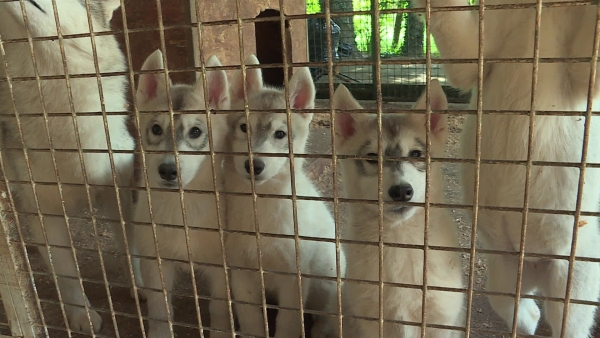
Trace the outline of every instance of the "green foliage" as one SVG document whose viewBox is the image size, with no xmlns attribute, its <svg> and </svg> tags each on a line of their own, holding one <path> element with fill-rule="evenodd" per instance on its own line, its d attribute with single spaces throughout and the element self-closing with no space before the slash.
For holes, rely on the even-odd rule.
<svg viewBox="0 0 600 338">
<path fill-rule="evenodd" d="M 320 13 L 321 11 L 319 0 L 306 0 L 306 4 L 307 8 L 306 7 L 307 14 L 313 14 Z"/>
<path fill-rule="evenodd" d="M 395 46 L 393 44 L 393 37 L 395 22 L 397 15 L 393 14 L 382 14 L 379 19 L 380 50 L 382 55 L 398 55 L 402 45 L 401 43 Z M 355 42 L 358 50 L 362 52 L 370 54 L 373 52 L 372 15 L 354 15 L 353 20 L 356 38 Z M 385 0 L 379 2 L 380 10 L 401 9 L 407 8 L 408 0 Z M 353 11 L 370 11 L 372 4 L 371 0 L 353 0 Z M 319 0 L 306 0 L 308 14 L 312 14 L 321 12 Z M 402 21 L 399 41 L 403 42 L 406 29 L 406 23 L 408 14 L 404 13 L 400 18 Z M 439 55 L 433 37 L 431 37 L 431 51 L 432 55 Z M 474 5 L 478 0 L 468 0 L 469 4 Z M 426 50 L 426 46 L 424 46 L 424 54 Z"/>
</svg>

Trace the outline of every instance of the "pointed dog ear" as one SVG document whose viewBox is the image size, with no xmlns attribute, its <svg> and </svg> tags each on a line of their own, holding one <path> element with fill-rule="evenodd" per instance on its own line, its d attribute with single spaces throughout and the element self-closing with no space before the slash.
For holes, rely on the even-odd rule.
<svg viewBox="0 0 600 338">
<path fill-rule="evenodd" d="M 136 94 L 137 103 L 145 103 L 157 97 L 158 93 L 166 91 L 166 83 L 164 73 L 151 73 L 149 74 L 141 74 L 139 78 L 139 82 Z M 161 49 L 157 49 L 146 59 L 141 69 L 142 70 L 163 70 L 164 66 Z"/>
<path fill-rule="evenodd" d="M 229 86 L 226 71 L 222 70 L 207 70 L 206 75 L 206 80 L 209 95 L 208 99 L 211 107 L 222 110 L 227 110 L 230 106 L 230 101 Z M 216 55 L 212 55 L 206 62 L 206 67 L 218 67 L 222 65 Z M 200 90 L 204 96 L 203 80 L 201 76 L 198 76 L 196 83 L 196 90 Z"/>
<path fill-rule="evenodd" d="M 430 83 L 429 91 L 431 111 L 448 110 L 448 102 L 447 97 L 442 88 L 441 84 L 438 79 L 433 79 Z M 430 117 L 430 129 L 432 134 L 445 142 L 447 129 L 447 114 L 432 113 Z M 424 91 L 419 99 L 413 107 L 415 109 L 426 109 L 426 91 Z M 426 114 L 413 114 L 412 119 L 417 123 L 426 126 Z"/>
<path fill-rule="evenodd" d="M 233 74 L 230 85 L 231 99 L 237 101 L 244 101 L 244 86 L 245 88 L 247 97 L 259 91 L 263 88 L 263 80 L 261 68 L 246 68 L 246 80 L 244 84 L 242 78 L 242 69 L 238 70 Z M 246 58 L 244 62 L 246 66 L 251 65 L 260 65 L 259 61 L 255 55 L 251 54 Z"/>
<path fill-rule="evenodd" d="M 103 0 L 98 2 L 100 3 L 102 9 L 103 15 L 107 23 L 110 22 L 113 16 L 115 10 L 121 6 L 121 0 Z"/>
<path fill-rule="evenodd" d="M 343 142 L 351 138 L 362 125 L 368 122 L 367 117 L 363 114 L 358 114 L 344 113 L 343 110 L 353 110 L 362 109 L 362 107 L 346 87 L 342 84 L 340 84 L 333 94 L 333 104 L 336 111 L 335 119 L 338 144 L 339 145 L 343 144 Z"/>
</svg>

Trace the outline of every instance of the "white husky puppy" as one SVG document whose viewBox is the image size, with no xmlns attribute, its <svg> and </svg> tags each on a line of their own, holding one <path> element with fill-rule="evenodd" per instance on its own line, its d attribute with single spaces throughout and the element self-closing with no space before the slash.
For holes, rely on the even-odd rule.
<svg viewBox="0 0 600 338">
<path fill-rule="evenodd" d="M 520 211 L 524 206 L 526 166 L 514 164 L 481 164 L 480 172 L 479 206 L 517 208 L 515 212 L 480 210 L 477 228 L 486 249 L 519 252 L 523 217 Z M 583 58 L 592 56 L 596 22 L 596 5 L 542 8 L 539 58 Z M 588 85 L 590 78 L 590 63 L 539 63 L 534 110 L 540 111 L 585 111 L 587 107 Z M 489 10 L 485 12 L 484 58 L 530 58 L 534 57 L 536 9 L 532 7 L 526 9 Z M 585 118 L 580 116 L 555 116 L 539 115 L 534 117 L 534 131 L 531 157 L 533 161 L 579 163 L 582 159 Z M 483 73 L 483 110 L 531 111 L 532 63 L 491 63 L 485 65 Z M 484 115 L 482 121 L 481 160 L 527 160 L 530 116 L 497 113 Z M 577 167 L 533 165 L 530 175 L 529 208 L 574 212 L 576 208 L 580 171 Z M 477 59 L 479 44 L 478 11 L 431 12 L 431 30 L 442 57 L 450 59 Z M 530 211 L 528 215 L 525 243 L 526 253 L 570 256 L 575 221 L 573 216 Z M 524 295 L 539 293 L 547 297 L 565 298 L 569 265 L 567 260 L 544 259 L 526 256 L 521 291 Z M 571 300 L 598 301 L 600 282 L 600 264 L 578 261 L 572 267 L 572 278 Z M 487 290 L 515 294 L 517 278 L 518 256 L 490 255 Z M 575 256 L 599 258 L 598 244 L 600 240 L 597 217 L 581 216 L 579 224 Z M 570 303 L 564 337 L 588 337 L 595 318 L 595 306 Z M 452 85 L 472 92 L 472 108 L 476 108 L 478 68 L 476 64 L 445 64 L 445 71 Z M 598 212 L 600 208 L 600 169 L 587 167 L 580 209 L 585 212 Z M 535 334 L 541 312 L 534 299 L 520 299 L 517 324 L 519 334 Z M 553 338 L 561 335 L 564 302 L 544 301 L 544 317 L 552 329 Z M 475 159 L 476 116 L 468 115 L 462 137 L 462 158 Z M 592 117 L 587 162 L 600 163 L 600 116 Z M 495 311 L 512 327 L 515 302 L 513 297 L 492 296 L 490 301 Z M 462 181 L 466 204 L 472 204 L 475 180 L 475 165 L 464 165 Z M 464 0 L 431 0 L 432 6 L 465 6 Z M 484 3 L 489 6 L 509 3 L 532 4 L 535 0 L 491 0 Z M 417 7 L 425 7 L 425 0 L 413 1 Z M 596 112 L 600 107 L 596 99 L 593 106 Z M 598 87 L 591 96 L 598 97 Z"/>
<path fill-rule="evenodd" d="M 426 146 L 426 114 L 382 115 L 382 130 L 384 158 L 382 180 L 384 202 L 424 202 L 426 186 L 426 165 L 424 161 Z M 375 115 L 341 113 L 345 109 L 362 109 L 345 86 L 340 85 L 333 96 L 334 106 L 338 110 L 336 115 L 337 145 L 338 154 L 374 158 L 369 160 L 353 159 L 339 159 L 346 198 L 378 201 L 378 123 Z M 383 255 L 383 282 L 409 284 L 418 288 L 407 288 L 384 286 L 383 319 L 413 322 L 418 326 L 384 323 L 384 337 L 421 337 L 422 292 L 419 288 L 423 283 L 423 249 L 385 247 Z M 346 278 L 379 282 L 379 206 L 375 204 L 352 204 L 350 209 L 344 237 L 353 240 L 369 241 L 376 245 L 356 244 L 343 244 L 347 262 Z M 425 217 L 425 208 L 407 205 L 389 204 L 384 206 L 383 221 L 383 239 L 385 243 L 424 245 Z M 460 293 L 428 290 L 426 297 L 426 324 L 462 326 L 464 295 Z M 429 249 L 427 259 L 427 285 L 437 287 L 463 288 L 460 257 L 457 252 L 433 250 Z M 344 315 L 378 318 L 379 310 L 379 285 L 369 285 L 346 281 L 343 288 L 343 301 Z M 453 223 L 446 210 L 430 208 L 428 246 L 459 247 Z M 432 157 L 439 157 L 443 155 L 446 138 L 446 115 L 431 114 L 431 140 Z M 375 320 L 346 319 L 345 337 L 374 337 L 378 335 L 379 323 Z M 443 180 L 439 162 L 432 162 L 431 167 L 430 195 L 433 202 L 441 202 L 443 198 Z M 438 81 L 431 81 L 431 106 L 433 110 L 447 109 L 446 97 Z M 448 329 L 426 328 L 425 337 L 453 337 L 459 332 Z M 425 93 L 414 108 L 425 109 Z M 414 160 L 390 160 L 390 157 L 408 157 Z"/>
<path fill-rule="evenodd" d="M 247 122 L 243 113 L 230 114 L 228 118 L 230 151 L 248 153 L 247 134 L 250 130 L 252 153 L 273 153 L 284 155 L 289 153 L 288 133 L 292 133 L 294 154 L 304 154 L 313 113 L 299 112 L 291 115 L 291 125 L 287 126 L 287 115 L 283 113 L 251 112 Z M 263 236 L 260 241 L 263 269 L 269 271 L 296 273 L 296 251 L 294 239 L 268 238 L 263 234 L 294 235 L 293 205 L 290 199 L 260 197 L 256 203 L 259 231 Z M 230 233 L 227 239 L 227 257 L 230 267 L 259 269 L 255 234 L 254 207 L 251 196 L 237 196 L 231 195 L 227 197 L 228 230 L 248 231 L 248 235 Z M 259 273 L 232 269 L 232 293 L 236 301 L 244 301 L 255 305 L 235 304 L 242 334 L 265 336 L 262 312 L 258 305 L 262 303 Z M 297 337 L 301 335 L 298 281 L 295 276 L 265 273 L 264 278 L 266 291 L 277 296 L 278 306 L 291 309 L 278 311 L 275 337 Z M 245 85 L 238 70 L 231 84 L 232 109 L 243 109 L 243 87 L 246 86 L 250 110 L 286 109 L 286 98 L 282 89 L 264 87 L 260 68 L 247 69 Z M 255 155 L 252 160 L 257 193 L 291 196 L 290 158 Z M 298 235 L 321 239 L 335 239 L 335 223 L 325 204 L 319 201 L 297 200 Z M 335 244 L 303 239 L 299 241 L 300 270 L 302 274 L 330 277 L 336 277 L 336 257 Z M 310 309 L 335 313 L 336 295 L 336 282 L 302 277 L 302 294 L 304 305 Z M 251 168 L 248 155 L 227 156 L 224 163 L 225 177 L 225 191 L 252 193 L 250 177 Z M 292 109 L 314 109 L 315 90 L 308 68 L 299 68 L 289 80 L 289 100 Z M 297 196 L 319 197 L 318 191 L 303 171 L 303 159 L 295 157 L 294 170 Z M 332 316 L 322 316 L 313 329 L 313 337 L 334 334 L 335 325 L 329 325 Z M 246 65 L 255 65 L 260 62 L 252 55 L 246 59 Z M 340 259 L 341 271 L 345 271 L 343 255 Z"/>
<path fill-rule="evenodd" d="M 107 116 L 109 130 L 103 129 L 103 116 L 85 114 L 102 112 L 99 88 L 96 77 L 70 79 L 70 90 L 65 79 L 41 80 L 41 98 L 36 81 L 14 81 L 12 85 L 33 177 L 29 177 L 20 139 L 9 89 L 6 82 L 0 83 L 0 113 L 2 117 L 2 143 L 4 158 L 8 163 L 6 175 L 10 181 L 26 181 L 45 182 L 35 187 L 41 211 L 45 216 L 43 221 L 49 244 L 53 246 L 71 246 L 69 238 L 49 147 L 56 149 L 55 156 L 60 182 L 67 185 L 62 185 L 67 215 L 81 217 L 89 210 L 84 185 L 84 174 L 91 185 L 112 185 L 113 180 L 106 135 L 110 133 L 110 143 L 113 150 L 133 150 L 135 144 L 126 127 L 127 114 Z M 0 2 L 0 33 L 3 40 L 27 38 L 27 28 L 34 38 L 58 36 L 52 0 L 29 0 L 23 2 L 28 20 L 24 21 L 20 2 Z M 89 303 L 78 282 L 75 262 L 70 249 L 53 247 L 51 252 L 56 274 L 72 278 L 58 278 L 59 288 L 65 303 L 70 327 L 75 330 L 99 332 L 102 322 L 97 312 L 90 310 L 91 327 L 84 305 Z M 69 76 L 96 73 L 93 50 L 89 36 L 63 39 L 64 50 Z M 84 0 L 64 0 L 56 2 L 62 35 L 90 34 Z M 0 77 L 32 77 L 36 75 L 28 42 L 4 43 L 8 68 L 0 67 Z M 55 38 L 32 42 L 39 76 L 59 76 L 65 74 L 59 41 Z M 95 38 L 99 73 L 123 72 L 127 70 L 124 57 L 113 35 L 103 35 Z M 25 221 L 29 223 L 35 243 L 45 243 L 31 184 L 14 183 L 10 185 L 19 200 L 18 211 L 29 213 Z M 101 80 L 104 108 L 109 113 L 126 112 L 125 91 L 128 83 L 126 76 L 103 76 Z M 94 209 L 99 209 L 99 216 L 113 220 L 119 220 L 115 189 L 91 186 Z M 95 32 L 108 31 L 113 12 L 121 3 L 117 0 L 90 0 L 92 24 Z M 113 154 L 118 183 L 122 187 L 128 185 L 132 174 L 133 153 Z M 84 170 L 77 151 L 76 133 L 72 117 L 64 115 L 71 112 L 70 99 L 77 115 L 77 127 L 83 151 Z M 124 216 L 128 218 L 131 195 L 129 190 L 120 190 Z M 116 230 L 118 245 L 123 249 L 122 231 L 119 223 Z M 51 144 L 48 140 L 42 106 L 48 115 L 48 124 Z M 41 252 L 48 264 L 48 252 L 44 247 Z M 104 153 L 90 153 L 85 150 L 104 150 Z M 72 220 L 70 226 L 81 224 Z"/>
<path fill-rule="evenodd" d="M 174 119 L 175 141 L 172 136 L 169 113 L 141 113 L 140 119 L 142 139 L 144 150 L 169 151 L 165 154 L 146 154 L 146 165 L 150 188 L 174 189 L 171 191 L 151 191 L 150 196 L 152 204 L 153 220 L 157 225 L 156 231 L 165 285 L 168 295 L 168 305 L 172 313 L 171 291 L 176 280 L 177 264 L 182 268 L 189 268 L 188 264 L 178 264 L 172 259 L 183 260 L 191 259 L 196 263 L 223 264 L 219 233 L 213 229 L 218 228 L 218 222 L 215 195 L 206 193 L 184 193 L 186 220 L 189 231 L 189 244 L 192 257 L 188 256 L 181 202 L 178 188 L 180 183 L 185 190 L 214 191 L 213 174 L 210 155 L 179 154 L 179 169 L 175 161 L 174 151 L 209 151 L 209 137 L 206 115 L 201 113 L 175 114 Z M 209 279 L 211 295 L 223 301 L 211 300 L 210 305 L 211 327 L 221 330 L 230 331 L 225 278 L 223 267 L 203 266 L 198 267 Z M 168 100 L 164 74 L 141 74 L 136 96 L 140 111 L 168 111 Z M 148 224 L 134 226 L 134 240 L 141 256 L 157 257 L 148 200 L 148 196 L 140 193 L 134 214 L 134 221 Z M 194 85 L 170 84 L 170 93 L 174 112 L 205 109 L 204 83 L 200 76 Z M 161 291 L 145 290 L 150 320 L 149 337 L 170 337 L 167 308 Z M 227 77 L 223 70 L 207 71 L 208 99 L 212 109 L 229 109 L 229 97 Z M 144 286 L 149 289 L 161 290 L 162 286 L 159 267 L 156 259 L 142 259 L 140 266 Z M 225 127 L 224 117 L 212 115 L 211 122 L 215 151 L 220 151 L 219 147 L 223 142 Z M 162 52 L 158 50 L 149 56 L 143 65 L 142 70 L 163 70 Z M 221 65 L 215 55 L 205 63 L 208 67 Z M 212 332 L 212 336 L 231 336 L 231 334 Z M 220 167 L 220 161 L 216 160 L 217 174 Z"/>
</svg>

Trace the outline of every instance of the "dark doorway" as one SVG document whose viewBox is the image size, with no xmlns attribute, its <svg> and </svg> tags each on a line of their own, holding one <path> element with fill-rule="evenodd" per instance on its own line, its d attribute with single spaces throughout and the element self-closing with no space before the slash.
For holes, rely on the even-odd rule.
<svg viewBox="0 0 600 338">
<path fill-rule="evenodd" d="M 256 55 L 261 64 L 267 65 L 274 64 L 284 64 L 283 51 L 283 41 L 281 32 L 280 15 L 279 11 L 271 9 L 267 9 L 259 14 L 256 18 L 270 18 L 275 21 L 256 22 L 255 27 Z M 282 66 L 275 68 L 263 68 L 262 70 L 264 83 L 272 86 L 276 86 L 280 87 L 284 86 L 284 71 Z M 291 35 L 289 27 L 289 22 L 285 19 L 285 35 L 287 51 L 286 58 L 290 65 L 292 61 L 291 55 L 292 55 Z M 290 66 L 288 75 L 291 76 L 292 69 Z"/>
</svg>

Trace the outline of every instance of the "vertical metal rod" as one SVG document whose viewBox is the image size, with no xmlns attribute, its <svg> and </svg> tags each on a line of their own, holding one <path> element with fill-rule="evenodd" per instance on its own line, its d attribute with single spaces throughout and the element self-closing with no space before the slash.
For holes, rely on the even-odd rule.
<svg viewBox="0 0 600 338">
<path fill-rule="evenodd" d="M 341 254 L 340 235 L 341 225 L 338 195 L 339 195 L 338 173 L 337 160 L 337 151 L 335 139 L 336 132 L 335 111 L 333 100 L 329 99 L 329 104 L 331 127 L 332 170 L 333 180 L 332 184 L 333 188 L 333 212 L 335 227 L 336 263 L 336 291 L 338 318 L 339 336 L 343 338 L 343 318 L 342 295 L 342 279 Z M 324 9 L 326 25 L 327 55 L 333 55 L 332 40 L 332 29 L 330 24 L 331 16 L 331 5 L 330 0 L 325 0 L 325 9 Z M 328 83 L 329 97 L 333 98 L 334 94 L 333 67 L 333 61 L 332 57 L 328 57 L 327 68 L 328 66 Z"/>
<path fill-rule="evenodd" d="M 469 275 L 467 299 L 467 309 L 465 329 L 466 333 L 465 338 L 470 338 L 472 314 L 475 273 L 476 252 L 479 200 L 480 169 L 481 167 L 481 137 L 483 110 L 483 85 L 484 63 L 484 16 L 485 0 L 479 0 L 478 16 L 479 30 L 478 70 L 476 108 L 477 110 L 475 158 L 475 178 L 473 200 L 473 207 L 471 237 L 471 248 L 469 256 Z M 472 92 L 471 95 L 476 94 Z"/>
<path fill-rule="evenodd" d="M 304 303 L 302 291 L 302 278 L 301 274 L 300 255 L 301 255 L 298 225 L 296 182 L 295 178 L 296 174 L 295 161 L 293 145 L 293 136 L 290 100 L 290 96 L 288 83 L 290 78 L 289 71 L 290 67 L 287 56 L 287 50 L 292 47 L 287 45 L 286 32 L 285 27 L 284 4 L 284 0 L 279 0 L 280 14 L 280 29 L 281 29 L 284 70 L 284 91 L 286 106 L 286 112 L 288 131 L 287 135 L 288 137 L 290 176 L 292 209 L 294 228 L 295 258 L 296 268 L 296 275 L 298 283 L 299 307 L 299 312 L 301 327 L 301 337 L 305 338 L 306 336 L 304 325 Z M 296 170 L 303 170 L 302 167 Z"/>
<path fill-rule="evenodd" d="M 171 134 L 174 146 L 174 156 L 177 168 L 178 189 L 182 211 L 182 218 L 185 236 L 186 248 L 188 256 L 189 266 L 195 305 L 196 315 L 198 323 L 199 337 L 204 338 L 204 331 L 200 312 L 199 299 L 192 252 L 189 237 L 189 227 L 186 210 L 185 203 L 184 193 L 181 176 L 181 169 L 178 146 L 177 148 L 173 103 L 171 93 L 171 84 L 169 78 L 169 74 L 166 43 L 165 36 L 165 30 L 162 12 L 161 0 L 156 0 L 160 41 L 161 48 L 164 52 L 162 55 L 164 66 L 164 70 L 166 89 L 166 96 L 168 104 Z M 170 312 L 169 306 L 167 306 L 167 311 L 170 330 L 171 334 L 174 335 L 172 324 L 173 318 Z M 165 304 L 168 304 L 167 292 L 165 288 L 163 275 L 161 277 L 161 282 L 165 299 Z M 159 245 L 156 241 L 156 247 L 157 257 L 159 254 Z M 152 209 L 151 203 L 148 208 Z"/>
<path fill-rule="evenodd" d="M 379 274 L 378 278 L 379 284 L 379 316 L 379 337 L 384 338 L 384 284 L 383 280 L 384 272 L 384 220 L 383 215 L 384 211 L 383 190 L 383 146 L 382 117 L 383 109 L 382 104 L 381 77 L 381 64 L 380 41 L 380 37 L 378 33 L 380 28 L 379 15 L 380 17 L 379 0 L 372 0 L 372 39 L 374 46 L 373 50 L 374 56 L 374 64 L 375 84 L 377 112 L 377 129 L 378 139 L 377 143 L 378 161 L 378 200 L 379 212 L 378 219 L 379 223 L 378 246 Z"/>
<path fill-rule="evenodd" d="M 152 205 L 151 201 L 149 183 L 147 175 L 145 160 L 145 156 L 140 128 L 139 112 L 136 100 L 136 90 L 132 57 L 131 52 L 131 46 L 129 36 L 128 22 L 126 13 L 125 0 L 121 0 L 120 10 L 122 19 L 125 48 L 125 54 L 127 62 L 131 96 L 132 100 L 133 116 L 136 127 L 136 135 L 132 135 L 136 140 L 136 148 L 139 148 L 142 162 L 142 173 L 147 195 L 148 205 Z M 144 326 L 143 319 L 138 292 L 138 288 L 135 281 L 135 277 L 132 270 L 131 256 L 128 248 L 127 254 L 130 277 L 132 281 L 132 286 L 136 310 L 142 334 L 142 338 L 146 338 L 146 331 Z M 154 224 L 154 217 L 150 207 L 150 221 Z M 159 261 L 159 271 L 162 271 L 162 266 Z M 131 182 L 136 185 L 141 182 Z M 135 210 L 131 210 L 132 216 Z M 156 244 L 156 238 L 154 235 L 154 240 Z M 134 209 L 133 202 L 131 207 Z M 134 237 L 132 240 L 136 240 Z M 134 164 L 135 166 L 135 157 Z"/>
<path fill-rule="evenodd" d="M 244 113 L 247 126 L 246 138 L 248 147 L 249 165 L 252 169 L 254 167 L 251 137 L 253 132 L 252 127 L 249 121 L 250 111 L 248 103 L 248 91 L 246 87 L 246 80 L 247 78 L 244 51 L 244 44 L 243 21 L 241 17 L 241 0 L 236 0 L 236 15 L 238 30 L 238 37 L 240 58 L 241 76 L 244 105 Z M 264 271 L 262 261 L 262 252 L 260 243 L 261 241 L 260 227 L 258 223 L 257 200 L 256 188 L 254 171 L 250 169 L 250 181 L 252 197 L 254 224 L 257 248 L 257 253 L 261 290 L 261 296 L 263 315 L 265 334 L 269 336 L 269 329 L 266 298 L 265 292 Z"/>
<path fill-rule="evenodd" d="M 562 322 L 560 338 L 565 338 L 567 332 L 565 329 L 569 313 L 570 295 L 573 285 L 573 271 L 575 260 L 577 242 L 579 226 L 579 221 L 581 214 L 584 181 L 587 165 L 587 160 L 592 113 L 593 109 L 594 93 L 596 88 L 597 66 L 599 54 L 600 42 L 600 6 L 596 4 L 597 8 L 596 23 L 594 37 L 594 41 L 590 66 L 590 76 L 588 90 L 586 114 L 582 152 L 580 167 L 580 172 L 573 229 L 573 235 L 571 245 L 571 251 L 569 257 L 569 264 Z"/>
<path fill-rule="evenodd" d="M 98 87 L 103 123 L 107 144 L 107 148 L 117 203 L 118 212 L 120 220 L 121 229 L 123 235 L 125 254 L 128 264 L 128 270 L 130 270 L 130 275 L 133 275 L 127 233 L 125 229 L 125 221 L 123 215 L 123 210 L 120 197 L 117 174 L 115 166 L 110 137 L 109 127 L 107 118 L 105 102 L 98 57 L 94 30 L 89 0 L 85 0 L 84 5 L 85 5 L 88 22 L 88 27 L 90 32 L 90 36 L 96 81 Z M 116 338 L 120 338 L 120 335 L 116 318 L 108 280 L 106 272 L 106 267 L 102 255 L 102 251 L 100 247 L 98 231 L 96 226 L 93 222 L 94 237 L 97 243 L 97 249 L 105 287 L 108 298 L 109 308 L 115 331 Z M 88 192 L 88 200 L 90 200 L 89 209 L 92 211 L 91 197 Z"/>
<path fill-rule="evenodd" d="M 426 178 L 425 203 L 424 207 L 425 215 L 423 251 L 423 274 L 421 314 L 421 337 L 426 338 L 426 327 L 427 273 L 428 245 L 430 214 L 430 197 L 431 189 L 430 185 L 431 175 L 431 99 L 431 90 L 430 86 L 431 76 L 431 41 L 430 26 L 431 14 L 429 9 L 431 0 L 426 0 L 426 9 L 425 15 L 426 29 L 426 84 L 425 88 L 426 110 L 426 156 L 425 160 L 426 164 Z"/>
<path fill-rule="evenodd" d="M 371 80 L 372 86 L 373 96 L 377 101 L 378 97 L 378 87 L 381 88 L 380 77 L 378 81 L 377 75 L 377 63 L 380 62 L 381 53 L 380 52 L 380 26 L 378 22 L 376 24 L 376 20 L 373 15 L 371 18 L 371 42 L 372 58 L 373 64 L 371 68 Z M 371 0 L 371 6 L 370 11 L 375 15 L 374 13 L 379 10 L 379 0 Z M 330 22 L 327 22 L 328 27 Z M 331 58 L 331 53 L 328 57 Z"/>
<path fill-rule="evenodd" d="M 515 297 L 515 305 L 513 314 L 513 318 L 511 338 L 517 338 L 517 333 L 518 316 L 522 284 L 522 279 L 524 262 L 525 248 L 526 241 L 525 240 L 528 221 L 529 209 L 529 198 L 531 182 L 531 169 L 533 165 L 533 153 L 534 135 L 537 88 L 539 65 L 540 33 L 541 28 L 542 0 L 537 0 L 536 9 L 534 41 L 534 56 L 532 75 L 531 101 L 528 137 L 527 162 L 524 195 L 524 200 L 521 229 L 521 238 L 519 252 L 519 259 L 517 275 L 517 281 Z"/>
<path fill-rule="evenodd" d="M 200 19 L 200 0 L 195 0 L 195 9 L 196 21 L 198 24 L 198 36 L 197 40 L 198 48 L 198 57 L 200 62 L 201 72 L 201 78 L 195 81 L 201 80 L 203 84 L 205 101 L 205 107 L 207 120 L 209 147 L 214 190 L 219 236 L 222 254 L 222 259 L 225 278 L 229 315 L 230 323 L 230 327 L 232 338 L 235 338 L 235 326 L 230 285 L 229 268 L 228 268 L 226 251 L 225 236 L 224 230 L 226 226 L 222 221 L 221 197 L 219 191 L 220 185 L 216 176 L 217 171 L 217 167 L 222 165 L 216 161 L 217 157 L 215 154 L 215 145 L 213 137 L 213 131 L 211 119 L 211 114 L 210 102 L 205 99 L 209 97 L 209 90 L 206 75 L 207 70 L 204 60 L 204 42 L 202 30 L 202 23 Z M 217 301 L 213 297 L 210 301 Z"/>
</svg>

